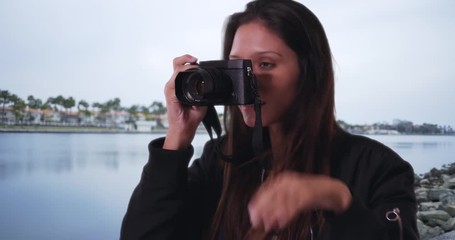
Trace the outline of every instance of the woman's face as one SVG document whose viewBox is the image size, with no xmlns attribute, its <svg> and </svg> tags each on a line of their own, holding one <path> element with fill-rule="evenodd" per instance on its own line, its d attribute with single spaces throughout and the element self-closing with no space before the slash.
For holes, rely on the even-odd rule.
<svg viewBox="0 0 455 240">
<path fill-rule="evenodd" d="M 300 73 L 297 54 L 286 45 L 284 41 L 274 32 L 267 28 L 264 24 L 259 21 L 253 21 L 243 25 L 238 28 L 234 37 L 233 43 L 229 58 L 232 59 L 251 59 L 253 66 L 253 71 L 257 78 L 259 87 L 260 96 L 263 102 L 262 109 L 262 125 L 270 127 L 278 126 L 284 114 L 296 96 L 298 77 Z M 239 106 L 239 107 L 246 125 L 253 128 L 255 122 L 255 113 L 253 105 Z"/>
</svg>

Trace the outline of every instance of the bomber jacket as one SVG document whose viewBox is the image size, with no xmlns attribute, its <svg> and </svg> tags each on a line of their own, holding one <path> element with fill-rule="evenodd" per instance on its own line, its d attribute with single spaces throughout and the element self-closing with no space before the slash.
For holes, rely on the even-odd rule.
<svg viewBox="0 0 455 240">
<path fill-rule="evenodd" d="M 350 188 L 353 199 L 347 210 L 340 214 L 327 214 L 325 223 L 314 239 L 326 240 L 345 239 L 380 240 L 419 239 L 416 223 L 417 206 L 413 187 L 414 175 L 412 167 L 391 149 L 376 141 L 366 137 L 343 133 L 336 137 L 331 157 L 331 176 L 341 180 Z M 222 171 L 211 142 L 207 143 L 200 158 L 193 161 L 190 167 L 187 167 L 193 154 L 193 147 L 180 151 L 163 150 L 164 137 L 152 141 L 149 145 L 149 159 L 145 166 L 139 183 L 133 192 L 122 224 L 120 240 L 147 239 L 203 239 L 208 230 L 221 193 Z"/>
</svg>

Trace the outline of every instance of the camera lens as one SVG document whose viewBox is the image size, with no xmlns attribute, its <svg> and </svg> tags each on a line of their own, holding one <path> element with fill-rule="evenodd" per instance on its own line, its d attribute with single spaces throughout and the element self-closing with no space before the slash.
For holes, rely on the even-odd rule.
<svg viewBox="0 0 455 240">
<path fill-rule="evenodd" d="M 203 80 L 199 81 L 197 81 L 195 82 L 195 86 L 194 88 L 197 95 L 203 96 L 205 92 L 205 81 Z"/>
<path fill-rule="evenodd" d="M 188 75 L 185 82 L 183 88 L 187 90 L 183 91 L 187 99 L 191 101 L 210 101 L 225 97 L 232 93 L 232 83 L 230 79 L 226 76 L 220 70 L 212 68 L 197 68 L 199 69 L 194 69 L 192 73 Z"/>
<path fill-rule="evenodd" d="M 210 89 L 206 88 L 211 84 L 209 82 L 211 81 L 210 76 L 205 73 L 202 71 L 198 70 L 189 75 L 186 80 L 184 88 L 186 89 L 186 95 L 188 99 L 197 101 L 200 100 L 204 99 L 205 96 L 209 93 L 210 93 Z"/>
<path fill-rule="evenodd" d="M 238 59 L 235 60 L 203 61 L 199 63 L 199 66 L 182 71 L 178 73 L 175 79 L 175 95 L 182 104 L 196 106 L 225 105 L 242 105 L 254 103 L 256 96 L 256 91 L 257 87 L 254 76 L 252 72 L 252 65 L 250 60 Z"/>
</svg>

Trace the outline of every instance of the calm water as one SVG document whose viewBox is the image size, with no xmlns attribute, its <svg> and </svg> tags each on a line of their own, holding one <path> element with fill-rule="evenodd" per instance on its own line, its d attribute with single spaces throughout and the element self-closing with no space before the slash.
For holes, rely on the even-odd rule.
<svg viewBox="0 0 455 240">
<path fill-rule="evenodd" d="M 120 226 L 132 191 L 139 180 L 142 168 L 148 158 L 147 145 L 150 140 L 160 136 L 151 134 L 50 134 L 28 133 L 0 133 L 0 239 L 11 240 L 33 239 L 37 240 L 60 239 L 92 239 L 96 240 L 111 239 L 118 239 Z M 455 162 L 455 137 L 441 136 L 370 136 L 391 147 L 412 164 L 417 173 L 423 173 L 434 167 L 440 167 L 444 164 Z M 196 156 L 200 153 L 203 144 L 209 137 L 205 134 L 200 134 L 195 138 Z"/>
</svg>

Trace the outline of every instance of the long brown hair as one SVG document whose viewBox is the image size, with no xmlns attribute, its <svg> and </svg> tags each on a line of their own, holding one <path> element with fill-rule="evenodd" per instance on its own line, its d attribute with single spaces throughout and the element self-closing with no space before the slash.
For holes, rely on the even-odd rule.
<svg viewBox="0 0 455 240">
<path fill-rule="evenodd" d="M 282 123 L 282 133 L 284 137 L 279 149 L 274 148 L 273 156 L 279 157 L 272 161 L 272 171 L 277 172 L 291 170 L 304 173 L 323 174 L 329 174 L 330 169 L 329 162 L 331 142 L 337 128 L 334 113 L 334 77 L 331 52 L 325 32 L 317 17 L 307 8 L 300 3 L 290 0 L 256 0 L 247 4 L 245 11 L 233 14 L 228 18 L 225 28 L 223 58 L 228 60 L 236 31 L 241 25 L 257 20 L 279 35 L 292 50 L 297 54 L 300 68 L 299 82 L 296 97 L 283 116 Z M 223 187 L 222 194 L 215 214 L 211 231 L 211 239 L 215 238 L 217 233 L 223 232 L 227 239 L 244 239 L 250 227 L 247 205 L 252 195 L 261 183 L 261 168 L 257 161 L 266 158 L 272 158 L 271 149 L 260 156 L 253 156 L 251 147 L 252 131 L 245 124 L 237 107 L 227 107 L 225 112 L 226 120 L 227 141 L 223 148 L 225 152 L 235 158 L 236 162 L 243 161 L 245 164 L 235 164 L 225 163 Z M 324 221 L 321 211 L 303 213 L 279 234 L 279 239 L 302 239 L 309 234 L 311 226 L 315 221 L 321 225 Z"/>
</svg>

